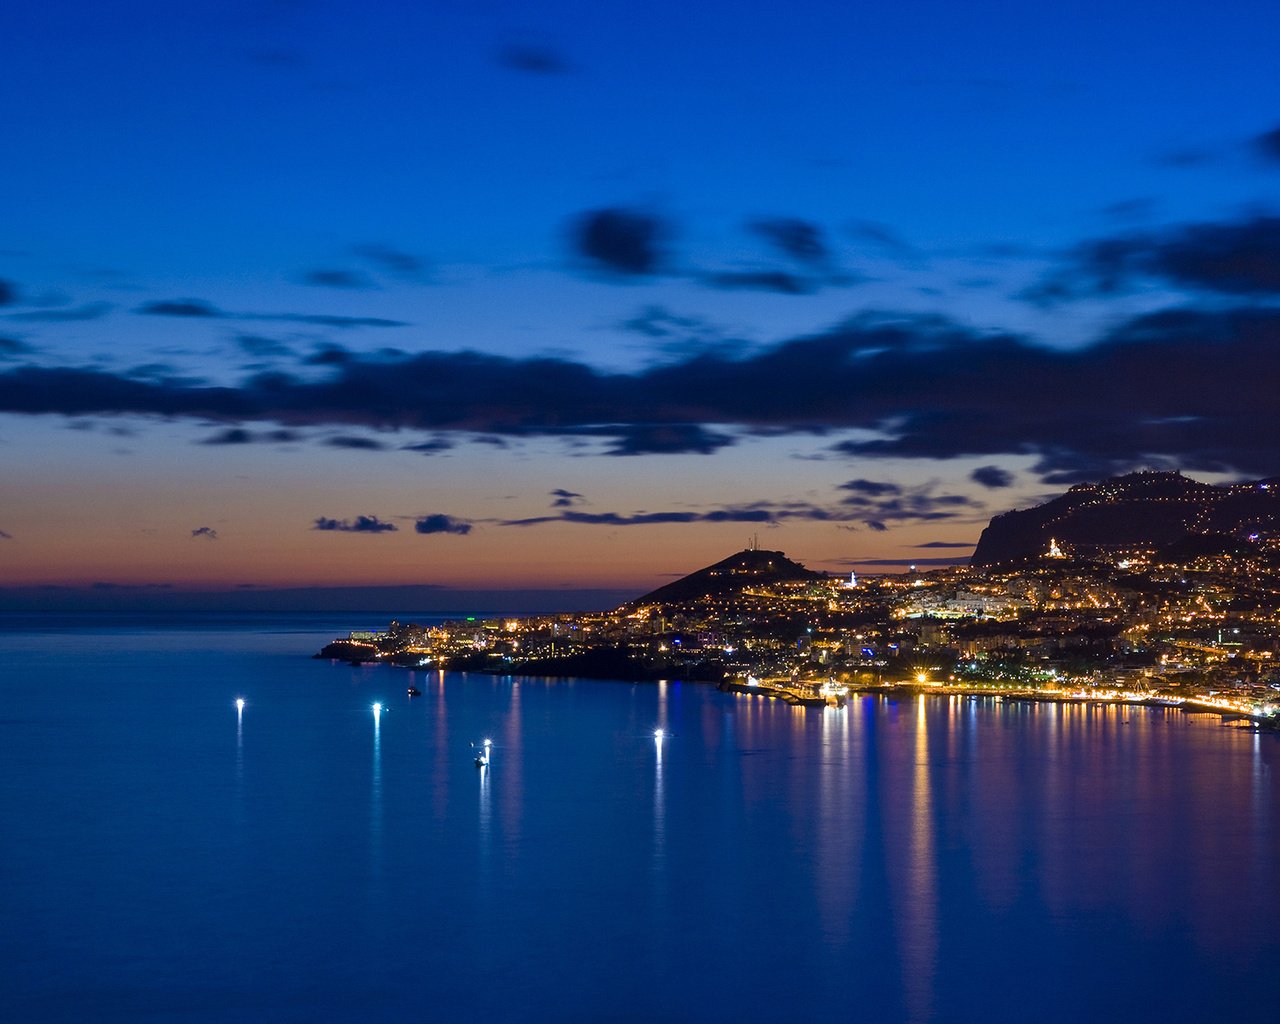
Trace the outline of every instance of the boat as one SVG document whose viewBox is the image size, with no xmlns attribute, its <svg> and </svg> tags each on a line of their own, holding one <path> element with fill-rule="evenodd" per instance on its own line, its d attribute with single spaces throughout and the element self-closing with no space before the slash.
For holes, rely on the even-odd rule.
<svg viewBox="0 0 1280 1024">
<path fill-rule="evenodd" d="M 485 739 L 483 743 L 482 747 L 479 753 L 475 756 L 474 761 L 477 767 L 482 768 L 487 767 L 490 762 L 490 753 L 493 742 L 489 739 Z"/>
<path fill-rule="evenodd" d="M 408 686 L 407 693 L 410 698 L 414 697 L 421 696 L 421 691 L 417 688 L 413 686 Z"/>
</svg>

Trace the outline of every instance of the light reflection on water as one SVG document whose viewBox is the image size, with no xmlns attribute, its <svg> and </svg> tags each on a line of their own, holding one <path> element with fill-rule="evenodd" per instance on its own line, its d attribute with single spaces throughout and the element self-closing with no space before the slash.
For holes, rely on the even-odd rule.
<svg viewBox="0 0 1280 1024">
<path fill-rule="evenodd" d="M 372 880 L 375 884 L 381 879 L 383 871 L 383 805 L 381 727 L 382 707 L 381 703 L 375 703 L 372 710 L 373 728 L 370 804 L 370 851 Z"/>
<path fill-rule="evenodd" d="M 908 879 L 901 907 L 903 938 L 903 979 L 909 1021 L 925 1021 L 931 1018 L 934 974 L 937 952 L 937 936 L 935 876 L 936 871 L 929 752 L 929 730 L 927 714 L 932 699 L 921 695 L 916 700 L 913 768 L 911 774 L 911 818 Z M 938 708 L 950 714 L 950 705 L 938 703 Z"/>
<path fill-rule="evenodd" d="M 688 684 L 630 685 L 347 669 L 229 637 L 224 647 L 204 634 L 201 659 L 182 658 L 180 643 L 43 646 L 1 685 L 8 713 L 0 723 L 0 920 L 34 924 L 0 931 L 7 980 L 0 1001 L 4 1019 L 294 1019 L 326 1013 L 380 1020 L 500 1015 L 519 1020 L 791 1020 L 815 1015 L 903 1020 L 1271 1019 L 1252 989 L 1280 950 L 1275 811 L 1280 738 L 1223 728 L 1216 718 L 1137 708 L 1038 705 L 951 697 L 855 698 L 843 709 L 808 710 Z M 251 698 L 252 723 L 238 709 L 234 752 L 228 742 L 228 679 Z M 493 765 L 478 770 L 469 743 L 494 737 Z M 396 699 L 411 679 L 424 695 Z M 373 699 L 388 709 L 367 722 Z"/>
<path fill-rule="evenodd" d="M 237 782 L 243 782 L 243 726 L 244 704 L 243 699 L 237 699 L 236 704 L 236 774 Z"/>
</svg>

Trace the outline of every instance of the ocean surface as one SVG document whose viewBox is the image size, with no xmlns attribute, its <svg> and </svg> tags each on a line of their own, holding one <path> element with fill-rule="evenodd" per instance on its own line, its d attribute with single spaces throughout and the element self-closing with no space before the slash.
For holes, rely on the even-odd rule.
<svg viewBox="0 0 1280 1024">
<path fill-rule="evenodd" d="M 1280 937 L 1280 739 L 1174 711 L 1072 707 L 950 698 L 858 699 L 842 710 L 806 710 L 697 685 L 501 678 L 351 667 L 308 657 L 339 631 L 383 625 L 383 617 L 148 619 L 7 617 L 0 620 L 0 1013 L 2 1021 L 727 1021 L 1276 1021 Z M 493 739 L 492 765 L 477 769 L 472 743 Z"/>
</svg>

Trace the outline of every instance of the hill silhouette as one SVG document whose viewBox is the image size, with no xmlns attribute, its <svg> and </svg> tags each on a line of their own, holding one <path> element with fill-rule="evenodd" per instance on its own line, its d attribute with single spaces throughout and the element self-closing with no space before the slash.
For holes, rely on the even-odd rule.
<svg viewBox="0 0 1280 1024">
<path fill-rule="evenodd" d="M 1187 538 L 1216 535 L 1240 542 L 1255 537 L 1280 536 L 1280 478 L 1220 486 L 1203 483 L 1173 472 L 1140 472 L 1107 479 L 1097 483 L 1075 485 L 1058 498 L 1031 509 L 1013 511 L 994 517 L 981 535 L 970 564 L 979 566 L 1037 558 L 1045 554 L 1052 538 L 1069 554 L 1085 557 L 1105 550 L 1141 545 L 1158 549 L 1187 542 Z"/>
<path fill-rule="evenodd" d="M 681 604 L 706 598 L 733 595 L 753 584 L 818 581 L 827 578 L 826 574 L 808 569 L 802 565 L 787 558 L 783 552 L 752 549 L 745 549 L 719 562 L 694 572 L 628 603 L 628 606 Z"/>
</svg>

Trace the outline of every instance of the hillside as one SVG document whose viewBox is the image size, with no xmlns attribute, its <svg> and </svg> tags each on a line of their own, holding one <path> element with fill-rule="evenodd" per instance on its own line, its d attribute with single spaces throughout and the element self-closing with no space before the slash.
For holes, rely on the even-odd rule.
<svg viewBox="0 0 1280 1024">
<path fill-rule="evenodd" d="M 1255 535 L 1263 539 L 1280 536 L 1280 479 L 1216 486 L 1170 472 L 1143 472 L 1110 478 L 1097 483 L 1075 485 L 1058 498 L 1031 509 L 1013 511 L 994 517 L 981 535 L 970 564 L 977 566 L 1024 560 L 1044 555 L 1052 538 L 1067 552 L 1087 556 L 1102 550 L 1133 546 L 1165 547 L 1192 537 L 1215 534 L 1243 541 Z"/>
<path fill-rule="evenodd" d="M 787 558 L 783 552 L 751 549 L 746 549 L 712 565 L 696 571 L 630 602 L 628 606 L 680 604 L 701 599 L 735 594 L 752 584 L 817 581 L 826 578 L 826 574 L 811 570 Z"/>
</svg>

